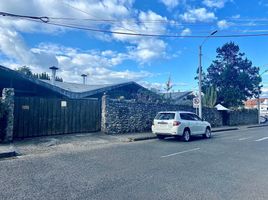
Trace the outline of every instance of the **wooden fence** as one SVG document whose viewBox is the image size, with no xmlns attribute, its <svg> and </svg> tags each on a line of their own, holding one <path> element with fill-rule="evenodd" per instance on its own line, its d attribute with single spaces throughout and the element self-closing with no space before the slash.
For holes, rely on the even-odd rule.
<svg viewBox="0 0 268 200">
<path fill-rule="evenodd" d="M 92 132 L 99 131 L 101 126 L 101 104 L 99 100 L 95 99 L 79 99 L 73 100 L 51 99 L 35 97 L 15 97 L 14 122 L 14 138 L 22 138 L 38 136 L 42 136 L 73 133 Z"/>
</svg>

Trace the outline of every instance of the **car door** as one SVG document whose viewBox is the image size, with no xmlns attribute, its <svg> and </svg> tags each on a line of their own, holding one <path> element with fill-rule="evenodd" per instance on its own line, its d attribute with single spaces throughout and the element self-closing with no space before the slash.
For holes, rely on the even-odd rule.
<svg viewBox="0 0 268 200">
<path fill-rule="evenodd" d="M 195 122 L 197 122 L 194 116 L 190 113 L 185 113 L 186 117 L 188 121 L 188 126 L 190 129 L 192 135 L 198 134 L 198 123 Z"/>
<path fill-rule="evenodd" d="M 203 121 L 199 118 L 200 117 L 195 114 L 191 114 L 191 115 L 195 122 L 194 121 L 196 128 L 196 134 L 203 134 L 204 133 L 203 126 Z"/>
<path fill-rule="evenodd" d="M 201 119 L 196 115 L 192 113 L 190 113 L 188 114 L 191 120 L 191 125 L 190 129 L 192 130 L 192 134 L 194 135 L 201 134 L 201 123 L 199 122 L 202 122 L 198 119 Z"/>
</svg>

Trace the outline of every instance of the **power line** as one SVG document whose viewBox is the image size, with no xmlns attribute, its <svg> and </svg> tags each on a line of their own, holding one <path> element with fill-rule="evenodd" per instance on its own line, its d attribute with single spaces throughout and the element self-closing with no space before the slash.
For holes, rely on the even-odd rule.
<svg viewBox="0 0 268 200">
<path fill-rule="evenodd" d="M 200 35 L 186 35 L 186 36 L 166 34 L 157 34 L 137 33 L 124 32 L 118 31 L 114 31 L 99 29 L 87 27 L 78 26 L 73 24 L 68 24 L 51 22 L 49 17 L 40 17 L 34 16 L 20 15 L 3 12 L 0 12 L 0 15 L 5 16 L 20 18 L 37 22 L 42 23 L 53 25 L 61 27 L 71 28 L 81 30 L 83 30 L 95 32 L 99 32 L 112 34 L 125 35 L 133 36 L 152 37 L 175 38 L 205 38 L 208 36 Z M 261 37 L 268 36 L 268 33 L 262 33 L 258 34 L 239 34 L 219 35 L 214 35 L 210 37 L 217 38 L 228 38 L 249 37 Z"/>
<path fill-rule="evenodd" d="M 94 16 L 92 17 L 99 18 L 83 10 L 73 6 L 63 1 L 61 2 L 63 3 L 71 8 L 76 10 L 89 16 Z M 135 31 L 128 29 L 124 27 L 120 26 L 122 28 L 128 31 L 134 32 L 135 34 Z M 103 22 L 103 19 L 94 19 L 97 20 L 102 20 Z M 113 23 L 111 20 L 109 21 Z M 105 21 L 107 21 L 106 19 Z"/>
</svg>

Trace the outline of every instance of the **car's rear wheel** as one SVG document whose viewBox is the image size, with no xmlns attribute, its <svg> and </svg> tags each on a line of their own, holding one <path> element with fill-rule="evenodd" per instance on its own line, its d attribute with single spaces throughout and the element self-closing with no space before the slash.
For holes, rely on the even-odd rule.
<svg viewBox="0 0 268 200">
<path fill-rule="evenodd" d="M 165 136 L 161 135 L 157 135 L 157 138 L 161 140 L 165 139 Z"/>
<path fill-rule="evenodd" d="M 189 142 L 191 137 L 190 130 L 189 129 L 185 129 L 183 133 L 183 141 L 188 142 Z"/>
<path fill-rule="evenodd" d="M 203 137 L 209 139 L 207 138 L 211 138 L 211 132 L 210 128 L 206 128 L 205 134 L 203 134 Z"/>
</svg>

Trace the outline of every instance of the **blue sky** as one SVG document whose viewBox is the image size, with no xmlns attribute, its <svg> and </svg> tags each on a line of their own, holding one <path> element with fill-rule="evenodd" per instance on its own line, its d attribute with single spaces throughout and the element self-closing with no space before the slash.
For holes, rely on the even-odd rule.
<svg viewBox="0 0 268 200">
<path fill-rule="evenodd" d="M 162 89 L 170 74 L 174 90 L 197 90 L 197 83 L 194 79 L 198 63 L 198 47 L 204 38 L 188 38 L 188 36 L 206 36 L 215 30 L 219 30 L 215 36 L 245 34 L 268 34 L 268 0 L 249 1 L 239 0 L 158 0 L 153 1 L 117 0 L 105 0 L 101 1 L 89 0 L 10 0 L 0 2 L 0 11 L 23 15 L 42 16 L 48 16 L 51 23 L 115 32 L 181 36 L 172 38 L 123 35 L 110 33 L 94 32 L 69 28 L 22 19 L 9 17 L 0 17 L 0 60 L 2 65 L 12 68 L 27 65 L 35 72 L 49 72 L 48 68 L 53 65 L 60 67 L 59 76 L 63 77 L 64 81 L 73 82 L 83 82 L 80 76 L 83 72 L 89 74 L 87 84 L 96 84 L 113 83 L 133 80 L 149 88 Z M 216 55 L 216 48 L 221 46 L 225 43 L 231 41 L 235 42 L 251 61 L 263 71 L 268 68 L 267 54 L 268 50 L 268 36 L 261 37 L 221 38 L 211 38 L 203 45 L 203 67 L 207 68 Z M 268 74 L 263 74 L 264 95 L 268 97 Z"/>
</svg>

